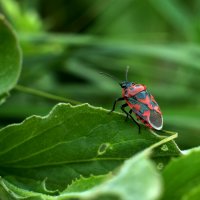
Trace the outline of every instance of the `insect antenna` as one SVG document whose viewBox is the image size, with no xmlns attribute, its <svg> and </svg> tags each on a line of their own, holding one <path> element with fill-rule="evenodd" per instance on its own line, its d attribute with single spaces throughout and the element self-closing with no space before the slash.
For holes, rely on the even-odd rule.
<svg viewBox="0 0 200 200">
<path fill-rule="evenodd" d="M 128 80 L 128 76 L 129 66 L 127 66 L 126 69 L 126 73 L 125 76 L 127 82 Z"/>
<path fill-rule="evenodd" d="M 98 72 L 101 74 L 111 78 L 119 84 L 121 83 L 121 81 L 115 77 L 107 73 L 103 72 Z"/>
</svg>

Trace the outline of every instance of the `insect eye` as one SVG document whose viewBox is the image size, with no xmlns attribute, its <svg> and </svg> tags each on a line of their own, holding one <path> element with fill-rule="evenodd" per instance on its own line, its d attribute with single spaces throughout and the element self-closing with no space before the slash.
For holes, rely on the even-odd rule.
<svg viewBox="0 0 200 200">
<path fill-rule="evenodd" d="M 128 87 L 127 86 L 125 83 L 121 86 L 124 88 Z"/>
</svg>

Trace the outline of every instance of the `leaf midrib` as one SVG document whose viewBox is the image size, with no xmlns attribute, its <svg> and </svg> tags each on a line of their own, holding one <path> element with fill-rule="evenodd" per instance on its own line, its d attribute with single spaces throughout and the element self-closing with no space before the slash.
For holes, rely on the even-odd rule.
<svg viewBox="0 0 200 200">
<path fill-rule="evenodd" d="M 128 157 L 119 158 L 119 159 L 115 157 L 116 158 L 112 157 L 108 158 L 109 157 L 94 157 L 94 158 L 79 160 L 67 161 L 63 162 L 49 163 L 51 164 L 47 163 L 43 164 L 34 166 L 33 164 L 33 167 L 47 166 L 52 165 L 68 164 L 71 164 L 81 162 L 86 162 L 102 160 L 124 160 L 128 158 Z M 64 144 L 75 142 L 78 140 L 83 138 L 84 137 L 65 142 L 60 142 L 55 145 L 54 145 L 50 147 L 37 152 L 26 157 L 21 158 L 17 160 L 13 160 L 12 162 L 5 162 L 4 164 L 12 164 L 16 163 L 20 161 L 23 161 L 32 157 L 39 154 L 54 148 L 59 145 Z M 136 143 L 138 143 L 138 141 L 146 141 L 146 139 L 135 139 L 137 140 L 132 140 L 122 141 L 124 142 L 113 143 L 112 146 L 122 144 L 131 142 Z M 21 168 L 21 165 L 17 165 L 15 166 L 20 166 Z M 8 165 L 5 165 L 6 166 Z"/>
</svg>

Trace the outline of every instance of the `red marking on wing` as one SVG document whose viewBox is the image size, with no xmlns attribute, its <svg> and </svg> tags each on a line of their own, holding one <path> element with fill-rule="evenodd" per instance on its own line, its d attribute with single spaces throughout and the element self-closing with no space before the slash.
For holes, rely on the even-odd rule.
<svg viewBox="0 0 200 200">
<path fill-rule="evenodd" d="M 146 99 L 137 99 L 138 101 L 142 103 L 147 105 L 149 108 L 149 109 L 153 109 L 153 107 L 151 103 L 151 100 L 148 95 L 144 98 Z"/>
<path fill-rule="evenodd" d="M 148 111 L 145 111 L 142 115 L 148 119 L 150 115 L 150 110 L 146 110 Z"/>
<path fill-rule="evenodd" d="M 161 111 L 157 103 L 152 95 L 150 95 L 150 98 L 147 94 L 145 98 L 146 99 L 141 99 L 137 98 L 138 101 L 142 103 L 147 105 L 150 110 L 154 110 L 160 114 L 162 115 Z M 155 105 L 154 106 L 150 103 L 153 102 L 154 102 Z"/>
<path fill-rule="evenodd" d="M 127 99 L 126 101 L 127 103 L 130 108 L 135 110 L 140 111 L 140 109 L 141 109 L 139 104 L 134 104 L 130 103 Z"/>
<path fill-rule="evenodd" d="M 141 84 L 133 84 L 128 88 L 126 89 L 122 89 L 122 96 L 128 98 L 129 98 L 136 95 L 138 93 L 142 91 L 146 90 L 146 86 Z"/>
<path fill-rule="evenodd" d="M 137 115 L 136 114 L 137 119 L 141 121 L 144 125 L 150 128 L 154 128 L 147 122 L 149 121 L 145 120 L 141 117 Z"/>
</svg>

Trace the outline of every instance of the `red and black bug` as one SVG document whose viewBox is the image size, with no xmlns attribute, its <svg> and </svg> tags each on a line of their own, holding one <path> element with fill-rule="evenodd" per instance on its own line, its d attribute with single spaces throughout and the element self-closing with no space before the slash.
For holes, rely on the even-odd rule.
<svg viewBox="0 0 200 200">
<path fill-rule="evenodd" d="M 142 122 L 145 126 L 158 130 L 161 130 L 163 126 L 163 119 L 161 111 L 158 104 L 155 100 L 153 96 L 147 91 L 146 86 L 141 84 L 137 84 L 133 82 L 128 81 L 128 68 L 127 66 L 126 75 L 126 80 L 119 83 L 119 81 L 114 77 L 106 73 L 101 72 L 101 73 L 114 79 L 118 82 L 122 89 L 122 97 L 119 98 L 115 100 L 112 110 L 109 112 L 113 112 L 115 109 L 116 103 L 120 101 L 125 100 L 125 104 L 121 105 L 121 109 L 126 115 L 126 119 L 129 117 L 137 124 L 139 128 L 139 133 L 140 131 L 140 126 L 138 122 L 132 117 L 132 111 L 136 116 L 138 121 Z M 125 107 L 129 107 L 131 111 L 127 112 L 125 109 Z"/>
</svg>

